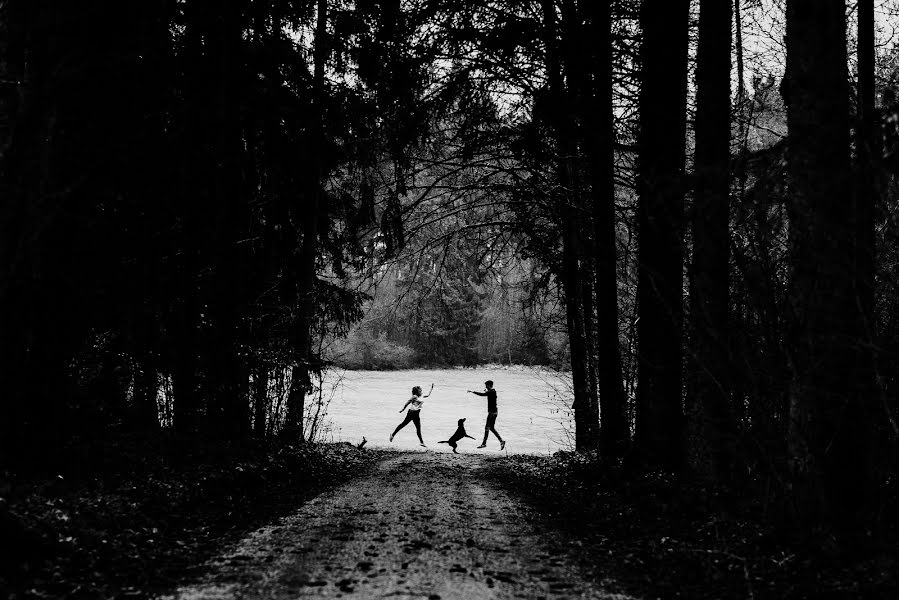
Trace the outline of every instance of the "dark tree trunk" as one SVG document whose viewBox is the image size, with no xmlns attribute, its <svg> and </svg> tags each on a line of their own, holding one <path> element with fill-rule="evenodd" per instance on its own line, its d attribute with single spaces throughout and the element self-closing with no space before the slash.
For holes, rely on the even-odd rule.
<svg viewBox="0 0 899 600">
<path fill-rule="evenodd" d="M 578 451 L 588 450 L 598 446 L 596 411 L 592 410 L 590 393 L 588 347 L 585 335 L 586 328 L 582 302 L 584 291 L 580 264 L 581 244 L 580 220 L 584 208 L 580 204 L 580 193 L 576 179 L 574 160 L 577 151 L 575 126 L 572 111 L 571 98 L 563 80 L 562 62 L 558 46 L 558 20 L 553 0 L 542 0 L 547 71 L 550 94 L 553 100 L 554 111 L 553 126 L 558 157 L 558 176 L 559 186 L 565 193 L 559 200 L 562 235 L 562 261 L 560 277 L 565 296 L 566 316 L 570 350 L 574 399 L 573 406 L 575 421 L 575 446 Z"/>
<path fill-rule="evenodd" d="M 174 425 L 177 432 L 186 435 L 190 435 L 196 432 L 199 421 L 200 402 L 198 385 L 197 334 L 197 325 L 194 319 L 197 311 L 193 301 L 186 301 L 177 311 L 174 321 L 171 343 L 174 347 L 172 358 L 174 363 L 172 371 L 172 382 L 174 398 Z"/>
<path fill-rule="evenodd" d="M 578 257 L 578 225 L 573 215 L 574 209 L 567 207 L 565 211 L 562 242 L 563 246 L 563 286 L 565 291 L 566 319 L 569 340 L 574 398 L 573 407 L 575 420 L 575 446 L 578 451 L 590 450 L 597 446 L 595 412 L 591 406 L 588 348 L 586 337 L 586 327 L 582 301 L 584 291 Z"/>
<path fill-rule="evenodd" d="M 736 456 L 736 429 L 730 404 L 729 279 L 730 244 L 729 219 L 731 92 L 730 88 L 732 7 L 730 3 L 717 0 L 702 0 L 700 7 L 696 81 L 697 95 L 695 130 L 695 188 L 692 218 L 693 251 L 691 268 L 690 305 L 692 326 L 693 396 L 701 402 L 703 424 L 701 430 L 710 454 L 712 473 L 720 481 L 733 481 Z"/>
<path fill-rule="evenodd" d="M 180 234 L 176 241 L 180 249 L 173 288 L 182 294 L 180 300 L 173 308 L 167 333 L 171 348 L 174 428 L 182 435 L 191 436 L 198 432 L 201 422 L 200 358 L 203 346 L 201 334 L 202 292 L 201 273 L 204 269 L 201 250 L 210 214 L 214 214 L 209 197 L 209 182 L 212 178 L 206 146 L 208 138 L 209 73 L 204 52 L 204 39 L 208 37 L 205 5 L 201 2 L 191 2 L 184 5 L 185 29 L 182 35 L 181 59 L 183 63 L 183 111 L 177 139 L 179 169 L 176 193 L 184 210 L 179 214 Z"/>
<path fill-rule="evenodd" d="M 583 259 L 580 265 L 582 296 L 581 304 L 584 323 L 584 335 L 587 370 L 587 392 L 589 400 L 590 422 L 595 431 L 591 435 L 597 439 L 596 444 L 599 444 L 599 415 L 598 392 L 598 359 L 596 333 L 595 269 L 592 261 L 588 259 L 593 253 L 592 226 L 592 219 L 582 219 L 581 226 L 582 254 Z"/>
<path fill-rule="evenodd" d="M 316 262 L 318 250 L 318 224 L 323 205 L 321 188 L 323 171 L 320 155 L 312 150 L 306 160 L 311 161 L 306 179 L 305 205 L 296 209 L 298 229 L 302 234 L 301 250 L 297 263 L 297 287 L 298 311 L 293 338 L 295 356 L 288 401 L 284 435 L 292 440 L 303 442 L 303 428 L 305 395 L 312 391 L 310 371 L 319 369 L 312 347 L 312 326 L 314 319 L 315 302 Z M 314 109 L 311 148 L 319 148 L 323 139 L 324 72 L 328 49 L 326 41 L 328 12 L 327 0 L 318 0 L 314 56 L 313 89 Z"/>
<path fill-rule="evenodd" d="M 266 435 L 267 427 L 267 420 L 269 371 L 268 365 L 262 360 L 257 360 L 254 376 L 254 436 L 259 439 L 263 439 Z"/>
<path fill-rule="evenodd" d="M 684 452 L 684 421 L 682 401 L 682 386 L 684 185 L 688 24 L 689 0 L 669 0 L 656 3 L 644 2 L 640 14 L 642 33 L 642 83 L 639 102 L 640 115 L 638 189 L 638 237 L 639 259 L 638 282 L 638 380 L 636 408 L 636 448 L 639 458 L 653 465 L 674 469 L 682 467 Z"/>
<path fill-rule="evenodd" d="M 623 384 L 619 332 L 615 187 L 615 131 L 613 111 L 612 39 L 611 34 L 612 21 L 611 2 L 587 2 L 589 25 L 584 31 L 588 36 L 584 48 L 587 53 L 593 47 L 593 81 L 589 96 L 591 101 L 585 112 L 587 129 L 585 143 L 591 177 L 591 199 L 593 216 L 596 299 L 596 334 L 598 387 L 600 422 L 600 447 L 603 455 L 609 457 L 622 457 L 629 447 L 629 432 L 626 401 Z"/>
<path fill-rule="evenodd" d="M 590 134 L 586 127 L 592 117 L 589 103 L 590 77 L 589 47 L 584 42 L 583 16 L 579 0 L 565 0 L 561 6 L 564 57 L 562 70 L 567 85 L 560 86 L 564 92 L 566 115 L 562 130 L 565 136 L 564 154 L 573 209 L 568 217 L 572 226 L 576 226 L 574 252 L 577 263 L 579 303 L 578 309 L 583 327 L 582 339 L 577 342 L 583 349 L 586 388 L 581 420 L 584 424 L 582 449 L 597 449 L 599 444 L 599 421 L 596 324 L 595 273 L 593 262 L 593 217 L 587 205 L 588 195 L 587 191 L 588 175 L 584 163 L 585 140 Z"/>
<path fill-rule="evenodd" d="M 158 366 L 157 358 L 158 354 L 158 346 L 153 328 L 157 324 L 152 311 L 145 309 L 137 311 L 135 317 L 137 321 L 133 326 L 135 330 L 133 337 L 135 369 L 134 367 L 133 409 L 132 428 L 138 431 L 147 432 L 156 432 L 159 428 L 157 397 L 159 389 Z M 144 279 L 145 284 L 144 291 L 149 289 L 145 270 Z"/>
<path fill-rule="evenodd" d="M 791 195 L 788 203 L 793 271 L 790 298 L 795 343 L 791 358 L 790 432 L 789 437 L 793 489 L 799 516 L 807 525 L 836 536 L 845 545 L 862 539 L 860 523 L 868 493 L 870 460 L 862 389 L 858 385 L 859 373 L 866 373 L 867 354 L 860 348 L 863 338 L 863 321 L 856 293 L 857 266 L 855 252 L 857 227 L 852 199 L 845 3 L 838 0 L 789 0 L 787 4 L 787 68 L 782 90 L 787 106 Z"/>
<path fill-rule="evenodd" d="M 875 218 L 879 187 L 876 181 L 877 165 L 879 161 L 881 144 L 877 112 L 875 106 L 875 33 L 874 0 L 858 0 L 858 37 L 857 44 L 858 66 L 858 86 L 856 136 L 857 161 L 856 168 L 856 208 L 855 215 L 857 226 L 856 276 L 857 294 L 862 313 L 862 319 L 867 348 L 874 348 L 875 326 L 875 293 L 874 289 L 876 256 L 875 239 Z M 874 373 L 865 376 L 866 385 L 873 385 Z M 877 356 L 870 356 L 871 365 L 876 364 Z"/>
<path fill-rule="evenodd" d="M 215 291 L 211 302 L 215 321 L 215 342 L 210 349 L 216 397 L 210 399 L 221 417 L 213 434 L 231 439 L 248 436 L 250 432 L 249 405 L 245 390 L 247 378 L 246 359 L 241 357 L 240 346 L 244 340 L 241 316 L 245 311 L 243 256 L 240 251 L 241 223 L 247 221 L 246 199 L 242 171 L 242 124 L 240 106 L 241 77 L 244 70 L 242 47 L 242 33 L 240 0 L 226 0 L 209 4 L 205 15 L 208 31 L 206 57 L 211 86 L 212 121 L 209 133 L 214 155 L 212 164 L 215 228 L 211 239 L 215 241 Z"/>
<path fill-rule="evenodd" d="M 148 351 L 139 364 L 134 383 L 134 428 L 139 431 L 152 433 L 158 431 L 160 425 L 158 415 L 157 395 L 159 390 L 158 373 Z"/>
<path fill-rule="evenodd" d="M 858 68 L 858 87 L 856 136 L 857 162 L 856 166 L 855 215 L 857 226 L 856 259 L 856 293 L 860 309 L 864 350 L 858 372 L 860 393 L 871 402 L 886 402 L 886 391 L 882 386 L 881 374 L 877 366 L 882 359 L 883 352 L 877 336 L 876 289 L 877 254 L 876 239 L 876 220 L 880 205 L 883 139 L 880 126 L 881 117 L 875 106 L 875 21 L 874 0 L 858 0 L 858 38 L 857 42 Z M 897 430 L 891 413 L 886 420 L 892 425 L 875 438 L 877 446 L 869 446 L 873 455 L 894 449 Z M 880 409 L 866 404 L 866 415 L 871 421 L 872 431 Z M 889 411 L 895 410 L 886 403 L 885 408 Z M 870 484 L 874 484 L 872 474 Z"/>
<path fill-rule="evenodd" d="M 84 326 L 73 314 L 71 290 L 65 276 L 72 269 L 71 230 L 66 227 L 63 205 L 68 194 L 65 176 L 66 161 L 60 160 L 56 144 L 60 136 L 58 87 L 65 55 L 65 43 L 59 33 L 71 10 L 50 10 L 46 5 L 20 0 L 3 4 L 4 48 L 0 63 L 5 70 L 0 113 L 7 129 L 0 140 L 2 155 L 0 178 L 0 388 L 4 397 L 4 413 L 0 419 L 0 458 L 47 465 L 56 460 L 71 429 L 69 409 L 68 353 L 81 342 Z"/>
<path fill-rule="evenodd" d="M 30 395 L 25 384 L 29 379 L 26 369 L 31 325 L 25 308 L 29 305 L 28 290 L 23 274 L 28 270 L 26 258 L 29 222 L 28 206 L 34 203 L 26 191 L 36 183 L 37 168 L 33 143 L 41 127 L 40 106 L 44 103 L 42 91 L 46 87 L 47 67 L 46 49 L 42 43 L 39 48 L 29 51 L 28 37 L 41 39 L 33 3 L 20 2 L 5 2 L 0 8 L 2 55 L 0 76 L 10 83 L 0 86 L 2 97 L 1 112 L 0 149 L 3 159 L 0 163 L 0 294 L 0 389 L 4 390 L 5 399 L 0 420 L 0 460 L 17 458 L 32 435 L 33 415 L 28 414 L 43 403 Z"/>
</svg>

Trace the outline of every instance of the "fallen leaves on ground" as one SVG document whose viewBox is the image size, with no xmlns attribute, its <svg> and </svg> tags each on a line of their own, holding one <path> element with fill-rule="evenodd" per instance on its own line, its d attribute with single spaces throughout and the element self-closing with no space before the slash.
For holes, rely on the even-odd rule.
<svg viewBox="0 0 899 600">
<path fill-rule="evenodd" d="M 103 457 L 88 465 L 68 465 L 62 473 L 28 478 L 7 473 L 0 483 L 0 598 L 144 598 L 172 584 L 230 537 L 283 513 L 320 490 L 351 477 L 377 458 L 377 452 L 360 451 L 348 444 L 309 444 L 297 446 L 251 444 L 195 443 L 171 446 L 120 440 L 103 449 Z"/>
<path fill-rule="evenodd" d="M 557 452 L 554 456 L 513 456 L 495 460 L 494 476 L 535 507 L 534 518 L 547 520 L 573 538 L 584 561 L 601 577 L 612 577 L 636 596 L 696 599 L 759 598 L 899 598 L 899 557 L 896 531 L 880 532 L 880 540 L 862 555 L 834 555 L 810 544 L 774 518 L 774 508 L 766 505 L 754 495 L 729 490 L 706 481 L 657 472 L 630 472 L 588 453 Z"/>
</svg>

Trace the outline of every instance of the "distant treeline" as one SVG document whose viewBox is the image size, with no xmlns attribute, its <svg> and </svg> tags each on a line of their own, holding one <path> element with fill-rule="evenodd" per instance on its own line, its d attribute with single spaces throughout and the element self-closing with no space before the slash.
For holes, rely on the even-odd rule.
<svg viewBox="0 0 899 600">
<path fill-rule="evenodd" d="M 324 355 L 336 365 L 351 369 L 400 369 L 420 367 L 473 366 L 483 364 L 518 364 L 547 366 L 564 370 L 570 368 L 567 337 L 556 297 L 540 291 L 537 275 L 529 262 L 508 255 L 503 264 L 488 270 L 475 268 L 470 273 L 445 267 L 439 281 L 423 281 L 421 276 L 413 280 L 414 264 L 397 263 L 383 270 L 376 285 L 369 279 L 369 292 L 374 298 L 365 308 L 365 315 L 344 338 L 334 339 Z"/>
</svg>

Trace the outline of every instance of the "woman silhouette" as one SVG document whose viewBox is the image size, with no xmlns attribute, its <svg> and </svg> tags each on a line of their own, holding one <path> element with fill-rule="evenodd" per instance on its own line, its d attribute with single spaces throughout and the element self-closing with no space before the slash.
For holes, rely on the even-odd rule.
<svg viewBox="0 0 899 600">
<path fill-rule="evenodd" d="M 422 389 L 419 385 L 412 388 L 412 396 L 399 412 L 403 412 L 408 405 L 409 409 L 405 418 L 401 424 L 397 426 L 393 433 L 389 437 L 391 443 L 395 435 L 411 421 L 415 424 L 417 436 L 422 447 L 426 447 L 421 434 L 420 411 L 423 405 L 423 398 L 429 397 L 433 390 L 434 385 L 433 382 L 427 396 L 422 396 Z"/>
</svg>

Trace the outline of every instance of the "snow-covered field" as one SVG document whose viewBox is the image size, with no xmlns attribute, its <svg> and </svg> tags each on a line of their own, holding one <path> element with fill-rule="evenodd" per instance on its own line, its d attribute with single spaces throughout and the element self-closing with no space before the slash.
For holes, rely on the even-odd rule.
<svg viewBox="0 0 899 600">
<path fill-rule="evenodd" d="M 447 438 L 455 431 L 458 418 L 466 418 L 466 431 L 477 440 L 463 439 L 458 448 L 459 452 L 499 452 L 499 443 L 491 433 L 486 450 L 475 450 L 482 440 L 486 415 L 486 398 L 468 394 L 465 390 L 483 391 L 485 380 L 493 380 L 498 394 L 499 416 L 495 427 L 506 441 L 506 452 L 523 453 L 550 453 L 571 447 L 572 417 L 569 410 L 568 375 L 549 370 L 523 367 L 487 367 L 436 370 L 380 371 L 336 371 L 329 373 L 324 382 L 324 398 L 329 399 L 321 439 L 358 443 L 365 435 L 369 446 L 419 449 L 414 424 L 410 423 L 389 443 L 389 435 L 405 416 L 399 412 L 409 398 L 413 385 L 420 385 L 426 395 L 432 382 L 435 388 L 421 410 L 422 434 L 430 451 L 450 452 L 448 445 L 436 443 Z"/>
</svg>

